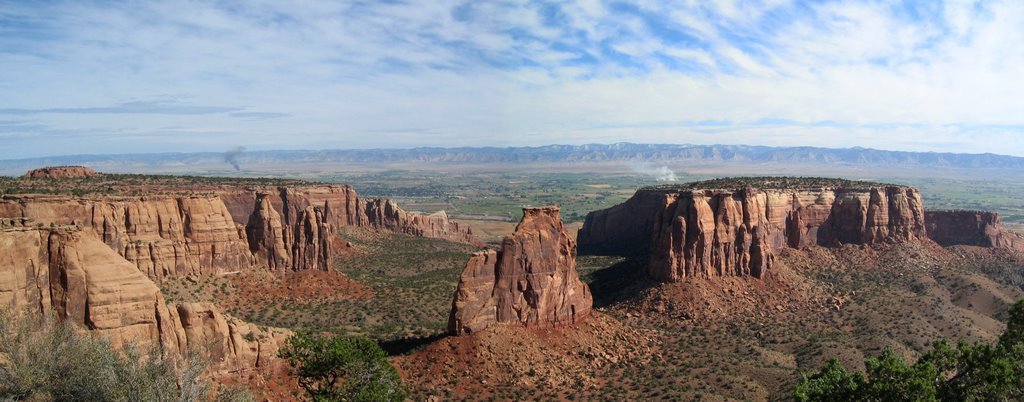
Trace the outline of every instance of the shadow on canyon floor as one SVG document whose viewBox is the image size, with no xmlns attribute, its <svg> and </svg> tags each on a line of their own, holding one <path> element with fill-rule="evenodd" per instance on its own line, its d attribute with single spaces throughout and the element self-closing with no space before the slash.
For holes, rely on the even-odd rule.
<svg viewBox="0 0 1024 402">
<path fill-rule="evenodd" d="M 648 262 L 646 257 L 636 256 L 620 257 L 589 255 L 590 256 L 581 256 L 579 264 L 582 278 L 588 285 L 593 295 L 595 308 L 604 307 L 623 301 L 640 294 L 644 290 L 658 285 L 648 279 L 644 272 Z M 602 265 L 607 264 L 603 267 L 594 267 Z"/>
</svg>

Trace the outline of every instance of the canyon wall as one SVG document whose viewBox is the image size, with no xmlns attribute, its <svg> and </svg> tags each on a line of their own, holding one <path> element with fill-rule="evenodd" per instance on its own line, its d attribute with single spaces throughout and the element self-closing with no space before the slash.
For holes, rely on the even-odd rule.
<svg viewBox="0 0 1024 402">
<path fill-rule="evenodd" d="M 328 270 L 333 254 L 349 244 L 334 235 L 339 227 L 355 226 L 476 244 L 470 231 L 449 220 L 443 213 L 426 216 L 403 211 L 389 200 L 362 201 L 350 186 L 310 185 L 308 186 L 223 189 L 203 195 L 160 195 L 137 197 L 83 197 L 36 195 L 3 196 L 0 200 L 0 219 L 31 225 L 76 225 L 93 231 L 104 242 L 157 282 L 168 275 L 213 274 L 237 271 L 262 265 L 278 271 L 313 269 Z"/>
<path fill-rule="evenodd" d="M 972 211 L 956 210 L 958 211 L 926 211 L 928 236 L 937 243 L 944 246 L 964 245 L 1005 249 L 1024 252 L 1024 237 L 1005 228 L 1001 223 L 999 214 L 994 212 Z"/>
<path fill-rule="evenodd" d="M 365 206 L 365 216 L 370 227 L 417 236 L 443 239 L 470 244 L 478 244 L 469 228 L 461 229 L 457 222 L 451 221 L 443 210 L 430 215 L 413 214 L 405 211 L 398 207 L 394 201 L 386 199 L 375 199 L 367 202 Z"/>
<path fill-rule="evenodd" d="M 793 189 L 680 189 L 673 191 L 665 189 L 643 189 L 631 200 L 621 206 L 590 214 L 580 233 L 581 248 L 598 251 L 602 244 L 621 242 L 627 244 L 650 245 L 649 275 L 658 281 L 675 282 L 690 276 L 724 276 L 747 275 L 759 277 L 771 269 L 776 251 L 785 247 L 800 248 L 813 245 L 870 244 L 919 240 L 927 238 L 922 198 L 916 189 L 898 186 L 874 186 L 851 188 Z M 631 219 L 627 215 L 638 216 L 642 219 L 635 227 L 619 230 L 623 225 L 615 222 Z M 653 215 L 652 229 L 646 233 L 638 228 L 647 226 L 645 219 Z M 631 203 L 637 207 L 654 209 L 626 211 L 622 207 Z"/>
<path fill-rule="evenodd" d="M 150 347 L 158 347 L 167 355 L 181 355 L 193 350 L 211 357 L 215 371 L 234 371 L 255 368 L 276 359 L 276 350 L 290 333 L 277 329 L 262 329 L 224 315 L 208 304 L 191 303 L 168 305 L 154 282 L 89 231 L 73 228 L 34 229 L 36 228 L 0 228 L 0 306 L 15 316 L 42 316 L 52 314 L 61 320 L 109 339 L 115 347 L 121 348 L 130 342 L 143 350 Z"/>
<path fill-rule="evenodd" d="M 571 324 L 588 315 L 592 307 L 592 296 L 588 287 L 579 278 L 576 268 L 576 244 L 564 229 L 557 206 L 556 207 L 524 208 L 524 216 L 512 235 L 504 238 L 500 251 L 488 250 L 475 253 L 470 259 L 460 278 L 453 300 L 448 327 L 451 334 L 458 335 L 476 332 L 496 323 L 515 323 L 530 327 L 547 327 Z"/>
<path fill-rule="evenodd" d="M 241 228 L 236 225 L 222 201 L 216 196 L 194 197 L 190 196 L 172 197 L 98 198 L 82 198 L 58 196 L 19 196 L 0 199 L 0 214 L 6 218 L 22 217 L 29 224 L 41 225 L 42 227 L 72 225 L 90 230 L 107 245 L 153 279 L 159 281 L 165 276 L 236 271 L 252 267 L 254 260 Z"/>
<path fill-rule="evenodd" d="M 651 237 L 655 223 L 659 218 L 660 211 L 664 210 L 673 199 L 670 191 L 651 189 L 642 189 L 624 203 L 606 209 L 588 213 L 583 226 L 577 233 L 580 254 L 597 253 L 619 255 L 637 255 L 649 253 L 651 245 Z"/>
</svg>

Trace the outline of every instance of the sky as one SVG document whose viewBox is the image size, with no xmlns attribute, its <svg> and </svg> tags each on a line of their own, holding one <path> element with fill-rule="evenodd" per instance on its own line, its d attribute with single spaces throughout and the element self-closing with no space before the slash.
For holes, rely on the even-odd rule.
<svg viewBox="0 0 1024 402">
<path fill-rule="evenodd" d="M 1024 1 L 633 1 L 293 1 L 0 1 L 0 159 L 71 154 L 220 151 L 242 146 L 252 150 L 289 149 L 404 148 L 423 146 L 521 146 L 623 142 L 845 147 L 1024 155 Z"/>
</svg>

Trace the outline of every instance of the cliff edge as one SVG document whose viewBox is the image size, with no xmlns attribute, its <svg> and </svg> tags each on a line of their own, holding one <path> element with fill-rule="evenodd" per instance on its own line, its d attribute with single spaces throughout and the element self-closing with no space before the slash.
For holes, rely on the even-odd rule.
<svg viewBox="0 0 1024 402">
<path fill-rule="evenodd" d="M 644 188 L 622 205 L 589 214 L 578 236 L 582 248 L 593 253 L 609 244 L 625 244 L 650 249 L 649 276 L 659 281 L 678 282 L 689 276 L 763 276 L 771 270 L 777 251 L 783 248 L 801 248 L 814 245 L 830 247 L 845 244 L 874 244 L 927 239 L 923 204 L 919 191 L 910 187 L 834 179 L 742 178 L 690 183 L 682 186 L 664 186 Z M 631 251 L 613 248 L 613 254 Z"/>
</svg>

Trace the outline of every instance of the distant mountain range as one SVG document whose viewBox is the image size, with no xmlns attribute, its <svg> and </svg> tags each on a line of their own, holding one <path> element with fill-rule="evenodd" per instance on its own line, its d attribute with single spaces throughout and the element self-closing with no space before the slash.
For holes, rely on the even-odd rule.
<svg viewBox="0 0 1024 402">
<path fill-rule="evenodd" d="M 327 150 L 289 150 L 216 153 L 169 153 L 102 155 L 78 155 L 10 160 L 0 160 L 0 172 L 11 175 L 42 166 L 77 164 L 91 166 L 98 170 L 121 171 L 131 167 L 143 167 L 148 170 L 167 167 L 223 165 L 230 168 L 230 160 L 246 165 L 310 163 L 384 164 L 395 163 L 468 164 L 623 162 L 669 164 L 676 162 L 723 162 L 765 164 L 818 164 L 868 166 L 936 167 L 970 169 L 987 168 L 1010 169 L 1024 169 L 1024 158 L 1004 155 L 890 151 L 865 148 L 778 147 L 735 145 L 685 145 L 617 143 L 613 144 L 555 145 L 532 147 L 467 147 L 449 148 L 429 147 L 405 149 Z"/>
</svg>

